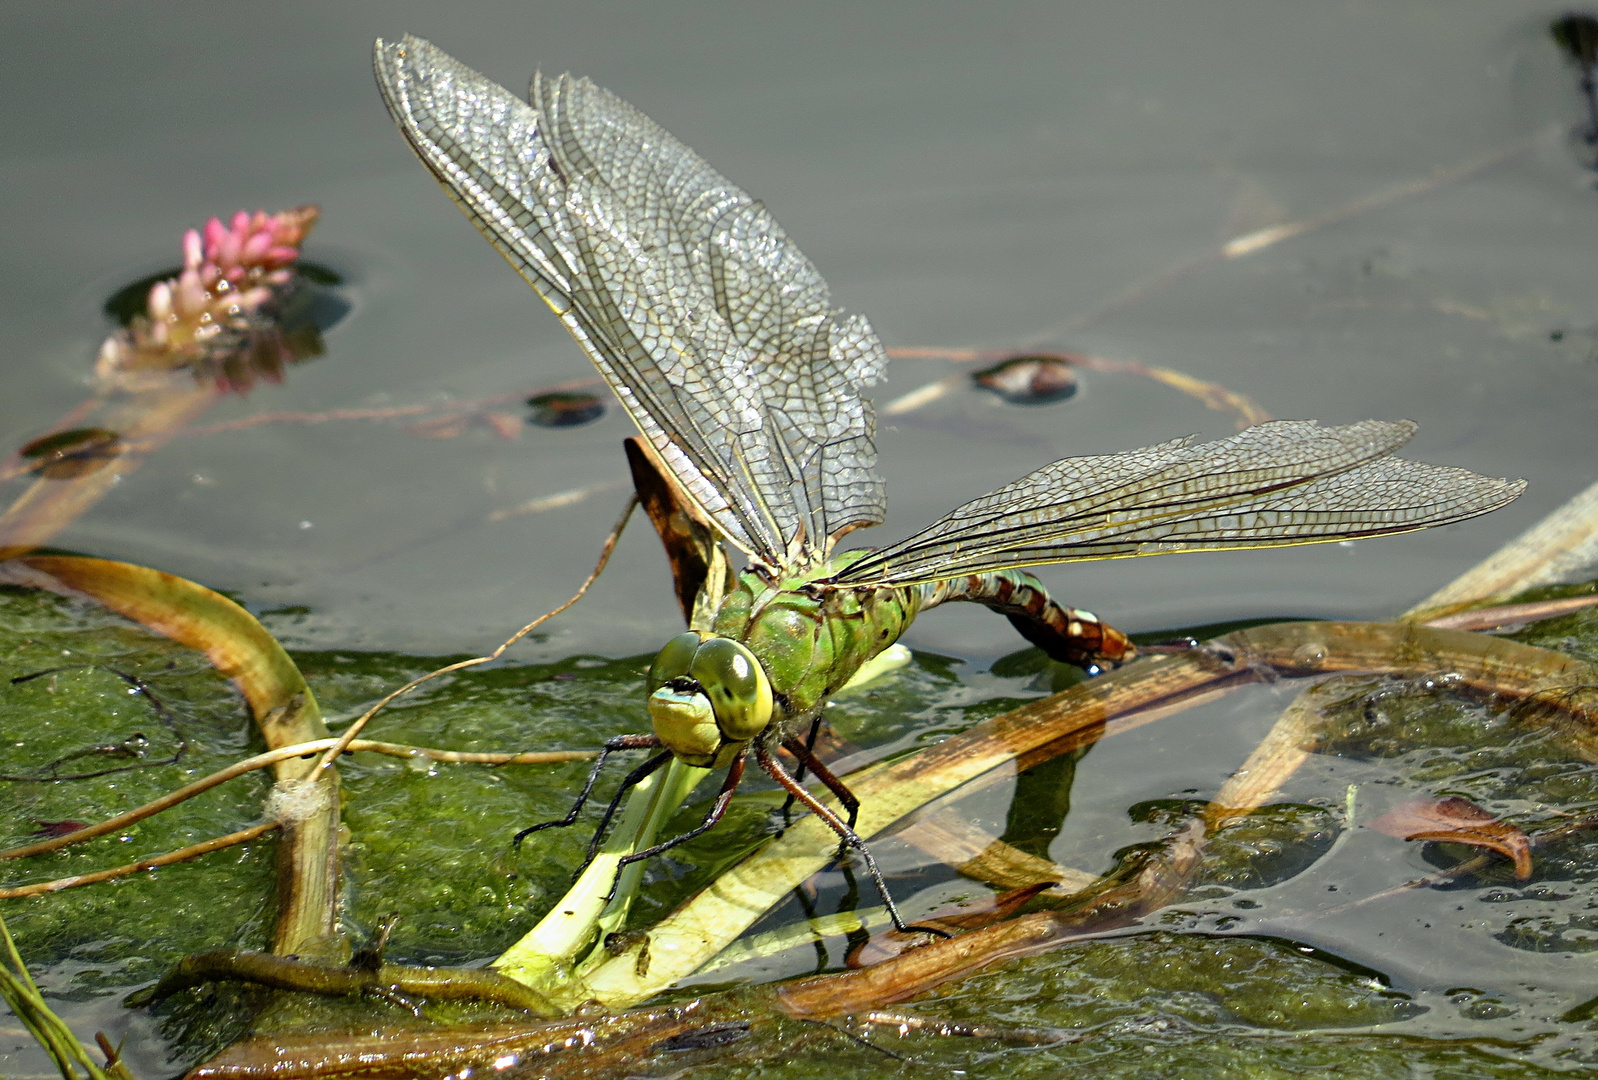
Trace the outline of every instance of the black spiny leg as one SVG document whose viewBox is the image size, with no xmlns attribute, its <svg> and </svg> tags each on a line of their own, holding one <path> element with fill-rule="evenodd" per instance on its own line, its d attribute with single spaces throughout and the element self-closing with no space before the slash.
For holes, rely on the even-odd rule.
<svg viewBox="0 0 1598 1080">
<path fill-rule="evenodd" d="M 622 800 L 634 787 L 671 760 L 671 751 L 663 751 L 638 766 L 624 778 L 607 807 L 595 832 L 584 860 L 575 873 L 580 874 L 593 860 L 599 851 L 605 834 Z"/>
<path fill-rule="evenodd" d="M 528 835 L 547 828 L 569 826 L 575 823 L 591 792 L 606 761 L 611 754 L 621 750 L 634 749 L 657 748 L 662 745 L 658 737 L 654 735 L 635 734 L 615 737 L 603 744 L 584 786 L 573 806 L 564 818 L 541 823 L 519 831 L 513 838 L 513 848 L 517 848 Z M 630 786 L 624 781 L 623 790 Z"/>
<path fill-rule="evenodd" d="M 625 867 L 632 863 L 642 861 L 664 852 L 701 835 L 718 823 L 724 814 L 743 776 L 747 755 L 740 755 L 730 764 L 726 778 L 714 802 L 700 825 L 684 833 L 649 848 L 626 855 L 618 861 L 616 879 L 612 882 L 611 891 L 606 895 L 607 900 L 614 896 L 616 885 Z"/>
</svg>

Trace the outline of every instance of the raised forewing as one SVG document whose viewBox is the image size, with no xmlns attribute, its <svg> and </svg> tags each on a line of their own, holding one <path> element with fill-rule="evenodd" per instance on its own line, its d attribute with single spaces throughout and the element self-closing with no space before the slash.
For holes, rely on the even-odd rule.
<svg viewBox="0 0 1598 1080">
<path fill-rule="evenodd" d="M 1409 531 L 1461 520 L 1495 509 L 1519 495 L 1525 484 L 1389 456 L 1414 433 L 1413 422 L 1366 421 L 1342 427 L 1320 427 L 1313 421 L 1275 421 L 1255 426 L 1227 439 L 1195 445 L 1186 439 L 1111 455 L 1062 459 L 961 507 L 910 538 L 865 556 L 828 581 L 841 585 L 913 583 L 1036 564 L 1201 550 L 1305 544 Z"/>
<path fill-rule="evenodd" d="M 376 44 L 375 70 L 387 107 L 414 149 L 479 229 L 559 314 L 672 471 L 732 543 L 775 567 L 795 555 L 819 555 L 842 530 L 881 522 L 885 493 L 875 469 L 874 415 L 859 391 L 877 380 L 887 357 L 866 319 L 831 307 L 824 280 L 765 210 L 672 136 L 623 101 L 584 79 L 534 79 L 531 106 L 419 38 Z"/>
</svg>

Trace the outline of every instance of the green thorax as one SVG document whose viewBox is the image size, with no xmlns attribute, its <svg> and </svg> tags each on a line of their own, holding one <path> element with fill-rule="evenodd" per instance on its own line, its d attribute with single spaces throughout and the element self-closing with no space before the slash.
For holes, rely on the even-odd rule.
<svg viewBox="0 0 1598 1080">
<path fill-rule="evenodd" d="M 859 549 L 840 554 L 800 575 L 788 576 L 773 582 L 749 570 L 741 574 L 737 588 L 726 597 L 716 615 L 713 632 L 743 642 L 764 665 L 777 700 L 778 719 L 785 722 L 808 718 L 867 661 L 898 640 L 920 609 L 920 588 L 838 589 L 816 590 L 809 583 L 823 580 L 867 553 Z"/>
</svg>

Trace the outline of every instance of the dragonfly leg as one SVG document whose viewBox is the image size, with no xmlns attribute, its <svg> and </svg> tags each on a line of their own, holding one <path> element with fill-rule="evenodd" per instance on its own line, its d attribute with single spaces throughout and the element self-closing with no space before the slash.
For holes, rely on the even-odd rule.
<svg viewBox="0 0 1598 1080">
<path fill-rule="evenodd" d="M 951 936 L 948 932 L 930 927 L 914 927 L 905 923 L 894 902 L 874 858 L 864 840 L 830 809 L 821 803 L 786 771 L 758 739 L 754 747 L 757 763 L 794 797 L 837 833 L 845 845 L 860 854 L 896 929 L 904 934 L 917 930 L 943 937 Z"/>
<path fill-rule="evenodd" d="M 822 714 L 818 713 L 812 720 L 803 745 L 805 754 L 801 755 L 790 746 L 797 740 L 788 739 L 783 742 L 795 756 L 799 764 L 793 775 L 797 781 L 802 783 L 809 763 L 815 760 L 813 751 L 823 722 Z M 790 793 L 782 805 L 781 814 L 785 829 L 790 819 L 789 815 L 796 798 Z"/>
<path fill-rule="evenodd" d="M 535 832 L 552 827 L 565 827 L 575 823 L 590 794 L 607 759 L 614 752 L 630 749 L 659 748 L 662 744 L 657 736 L 637 734 L 614 737 L 603 744 L 587 779 L 575 803 L 564 818 L 541 823 L 519 831 L 513 838 L 513 848 L 518 848 L 525 838 Z M 623 790 L 628 786 L 624 781 Z"/>
<path fill-rule="evenodd" d="M 575 874 L 580 874 L 597 855 L 604 836 L 622 800 L 629 791 L 668 762 L 672 756 L 671 751 L 663 751 L 640 764 L 624 778 L 606 808 L 591 840 L 585 859 Z"/>
<path fill-rule="evenodd" d="M 629 854 L 619 859 L 617 867 L 617 881 L 626 865 L 651 858 L 705 833 L 721 820 L 743 776 L 747 757 L 741 754 L 731 764 L 722 786 L 701 824 L 686 832 L 646 849 Z M 613 881 L 611 892 L 605 896 L 607 900 L 614 896 L 615 886 Z"/>
<path fill-rule="evenodd" d="M 813 745 L 802 744 L 797 739 L 789 738 L 784 740 L 782 745 L 790 751 L 801 764 L 793 775 L 796 782 L 802 783 L 804 771 L 806 767 L 833 793 L 847 812 L 847 824 L 852 830 L 857 820 L 859 808 L 859 800 L 850 789 L 813 755 Z M 788 806 L 796 798 L 790 793 Z"/>
</svg>

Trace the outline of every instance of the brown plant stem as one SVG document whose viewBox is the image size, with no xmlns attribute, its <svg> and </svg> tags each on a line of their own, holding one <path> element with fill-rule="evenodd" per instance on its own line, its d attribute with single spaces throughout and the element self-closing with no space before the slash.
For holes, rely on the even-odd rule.
<svg viewBox="0 0 1598 1080">
<path fill-rule="evenodd" d="M 0 889 L 0 900 L 25 897 L 60 891 L 70 888 L 112 880 L 148 870 L 189 860 L 205 854 L 248 842 L 281 827 L 281 823 L 273 820 L 160 855 L 109 869 L 42 882 Z"/>
<path fill-rule="evenodd" d="M 281 747 L 240 761 L 139 807 L 102 822 L 30 844 L 0 851 L 0 860 L 24 858 L 50 852 L 128 827 L 232 779 L 291 758 L 305 757 L 336 745 L 339 739 L 329 738 Z M 448 763 L 477 763 L 493 765 L 542 764 L 591 759 L 597 751 L 497 752 L 452 751 L 369 740 L 354 740 L 347 748 L 347 752 L 373 752 L 397 757 L 419 758 Z"/>
<path fill-rule="evenodd" d="M 243 695 L 269 750 L 329 737 L 314 696 L 290 657 L 253 616 L 228 598 L 186 579 L 144 567 L 107 560 L 66 556 L 31 556 L 0 564 L 0 580 L 87 597 L 173 640 L 205 653 L 214 667 L 233 681 Z M 299 810 L 284 826 L 278 849 L 279 873 L 278 917 L 274 934 L 274 949 L 284 955 L 298 952 L 311 941 L 330 939 L 335 927 L 338 868 L 338 808 L 336 772 L 324 777 L 330 788 L 319 797 L 300 801 Z M 280 793 L 295 787 L 311 775 L 314 765 L 299 756 L 278 760 L 273 767 Z"/>
<path fill-rule="evenodd" d="M 544 1016 L 552 1015 L 548 1001 L 526 987 L 489 969 L 437 968 L 382 964 L 372 969 L 354 965 L 337 966 L 313 964 L 260 952 L 240 950 L 218 950 L 186 956 L 158 983 L 129 997 L 127 1005 L 140 1006 L 161 1000 L 183 990 L 221 980 L 245 981 L 274 988 L 330 996 L 345 996 L 379 991 L 411 995 L 431 1000 L 477 1001 L 502 1005 Z"/>
</svg>

